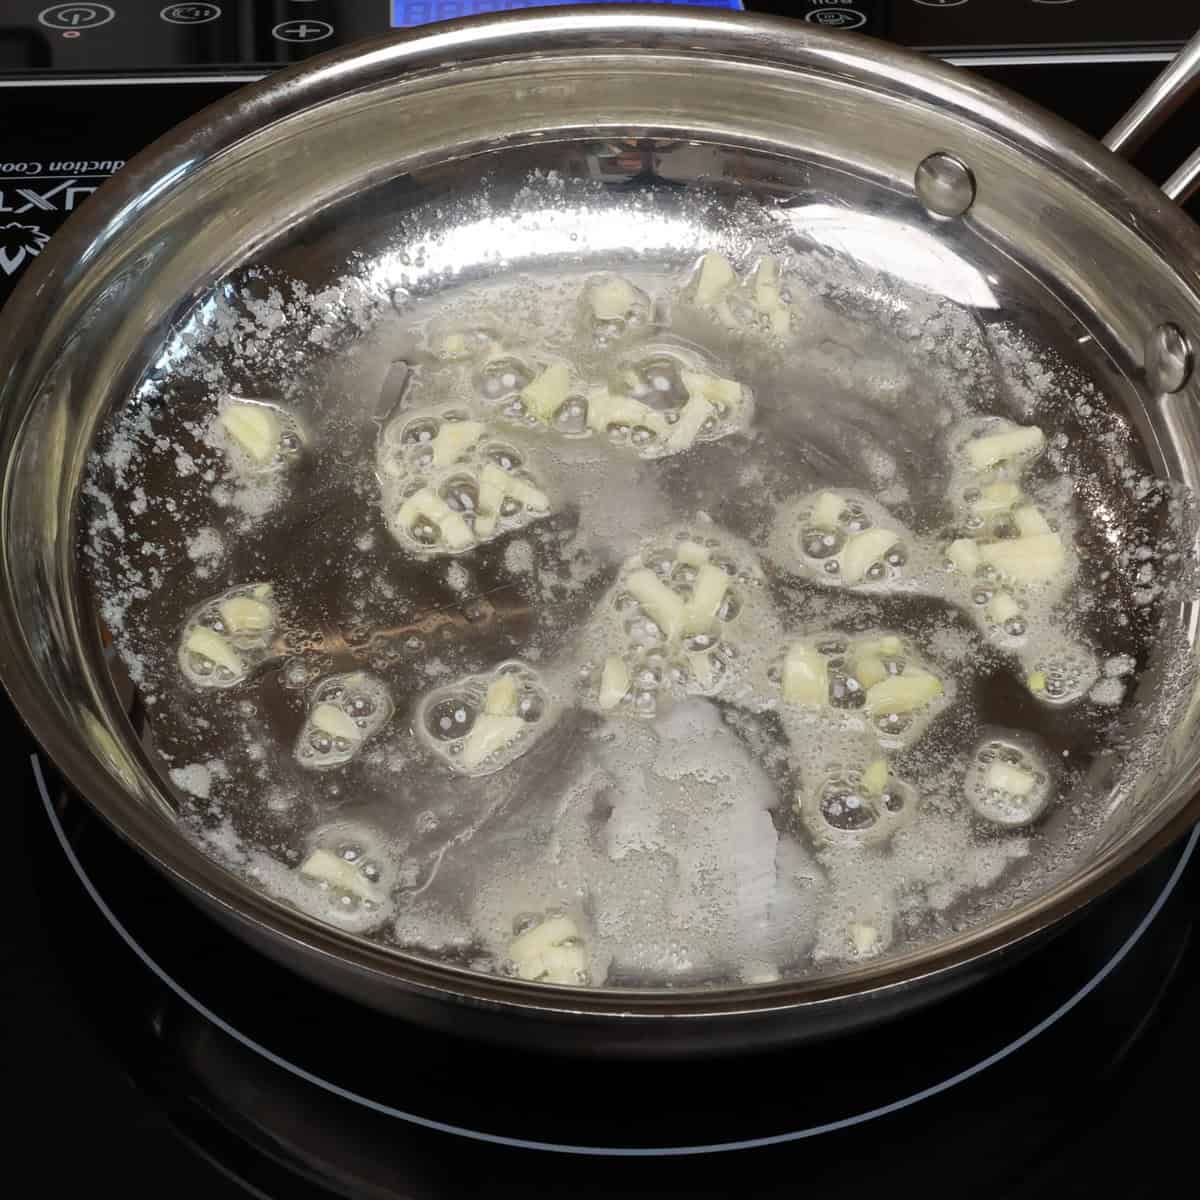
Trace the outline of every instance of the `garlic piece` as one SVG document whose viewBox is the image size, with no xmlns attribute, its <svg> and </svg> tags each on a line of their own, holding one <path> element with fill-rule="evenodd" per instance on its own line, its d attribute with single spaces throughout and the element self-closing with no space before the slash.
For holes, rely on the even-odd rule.
<svg viewBox="0 0 1200 1200">
<path fill-rule="evenodd" d="M 971 466 L 978 471 L 986 470 L 999 464 L 1013 459 L 1033 456 L 1041 451 L 1045 443 L 1044 433 L 1038 426 L 1015 427 L 1005 432 L 978 437 L 968 442 L 965 447 L 965 454 Z"/>
<path fill-rule="evenodd" d="M 828 703 L 829 692 L 828 666 L 825 657 L 813 648 L 802 643 L 795 643 L 790 647 L 784 660 L 781 683 L 783 698 L 790 703 L 812 706 L 823 706 Z"/>
<path fill-rule="evenodd" d="M 703 306 L 714 305 L 730 289 L 736 285 L 737 280 L 736 275 L 729 261 L 719 253 L 709 251 L 703 256 L 695 284 L 694 296 L 696 304 Z"/>
<path fill-rule="evenodd" d="M 514 677 L 510 674 L 502 674 L 490 684 L 485 698 L 484 713 L 494 716 L 510 716 L 516 713 L 518 702 L 518 692 Z"/>
<path fill-rule="evenodd" d="M 849 925 L 848 934 L 851 946 L 856 956 L 862 958 L 873 956 L 880 948 L 880 939 L 878 930 L 875 926 L 861 922 L 854 922 Z"/>
<path fill-rule="evenodd" d="M 985 782 L 987 787 L 1019 798 L 1023 798 L 1031 794 L 1037 785 L 1037 780 L 1034 774 L 1017 766 L 1003 762 L 993 762 L 986 771 Z"/>
<path fill-rule="evenodd" d="M 980 546 L 980 554 L 984 562 L 993 567 L 1005 578 L 1022 583 L 1043 583 L 1057 578 L 1065 567 L 1065 550 L 1059 537 L 1055 532 L 1002 540 Z"/>
<path fill-rule="evenodd" d="M 756 306 L 769 320 L 773 332 L 779 335 L 788 334 L 790 327 L 790 314 L 788 306 L 782 299 L 779 264 L 774 257 L 763 257 L 757 266 L 754 278 L 754 297 Z"/>
<path fill-rule="evenodd" d="M 862 777 L 862 784 L 864 791 L 871 795 L 881 795 L 886 787 L 891 774 L 887 762 L 881 758 L 871 763 L 864 771 Z"/>
<path fill-rule="evenodd" d="M 397 512 L 397 522 L 410 532 L 419 518 L 423 517 L 438 529 L 447 546 L 453 550 L 460 550 L 471 546 L 475 540 L 470 528 L 462 516 L 449 507 L 447 503 L 430 488 L 426 487 L 406 499 Z"/>
<path fill-rule="evenodd" d="M 971 503 L 971 508 L 980 515 L 988 515 L 1008 511 L 1022 499 L 1020 488 L 1012 482 L 997 482 L 981 487 L 979 498 Z"/>
<path fill-rule="evenodd" d="M 265 465 L 271 462 L 278 454 L 281 425 L 279 418 L 272 409 L 264 405 L 239 402 L 234 402 L 227 405 L 220 413 L 218 419 L 221 425 L 237 447 L 256 464 Z"/>
<path fill-rule="evenodd" d="M 1020 617 L 1022 610 L 1013 597 L 1007 592 L 1000 591 L 995 593 L 988 604 L 986 612 L 990 621 L 997 625 L 1003 625 L 1009 620 Z"/>
<path fill-rule="evenodd" d="M 862 581 L 873 564 L 884 559 L 886 553 L 901 540 L 901 535 L 891 530 L 873 527 L 849 539 L 839 557 L 842 578 L 848 584 L 854 584 Z"/>
<path fill-rule="evenodd" d="M 631 397 L 613 394 L 606 386 L 590 390 L 588 400 L 588 425 L 597 432 L 605 432 L 611 426 L 645 427 L 660 435 L 666 432 L 670 427 L 661 414 L 647 405 Z"/>
<path fill-rule="evenodd" d="M 682 370 L 681 379 L 690 397 L 703 399 L 713 406 L 730 410 L 738 408 L 742 403 L 744 394 L 742 384 L 735 380 L 696 371 Z"/>
<path fill-rule="evenodd" d="M 594 318 L 601 322 L 612 322 L 624 320 L 646 306 L 646 300 L 642 293 L 626 280 L 618 276 L 610 276 L 588 282 L 587 297 Z"/>
<path fill-rule="evenodd" d="M 266 602 L 272 592 L 268 583 L 255 588 L 253 595 L 238 595 L 222 601 L 219 606 L 220 616 L 232 635 L 265 633 L 274 626 L 275 614 L 270 604 Z"/>
<path fill-rule="evenodd" d="M 474 447 L 486 431 L 482 423 L 471 420 L 444 422 L 432 441 L 433 463 L 434 467 L 443 467 L 453 464 L 467 451 Z"/>
<path fill-rule="evenodd" d="M 921 669 L 911 667 L 902 674 L 891 676 L 867 690 L 866 709 L 872 715 L 910 712 L 925 707 L 944 693 L 943 685 L 937 677 Z"/>
<path fill-rule="evenodd" d="M 548 366 L 521 392 L 520 397 L 527 410 L 541 422 L 548 424 L 566 401 L 570 387 L 570 371 L 564 363 L 553 363 Z"/>
<path fill-rule="evenodd" d="M 226 639 L 207 626 L 198 625 L 189 632 L 184 643 L 184 650 L 210 660 L 218 667 L 223 668 L 235 676 L 241 676 L 245 670 L 245 665 L 242 659 Z"/>
<path fill-rule="evenodd" d="M 715 621 L 728 589 L 729 577 L 722 569 L 706 562 L 699 570 L 695 583 L 692 596 L 685 606 L 683 617 L 683 634 L 707 633 Z"/>
<path fill-rule="evenodd" d="M 320 703 L 313 708 L 310 718 L 312 727 L 337 738 L 341 738 L 353 744 L 363 740 L 364 733 L 349 715 L 335 705 L 327 703 Z"/>
<path fill-rule="evenodd" d="M 704 423 L 716 412 L 711 405 L 701 397 L 696 396 L 688 400 L 680 412 L 679 419 L 670 429 L 666 443 L 674 453 L 687 449 L 694 441 Z"/>
<path fill-rule="evenodd" d="M 299 871 L 305 876 L 328 884 L 335 889 L 352 894 L 363 900 L 375 900 L 378 892 L 362 874 L 356 865 L 326 849 L 320 848 L 312 852 L 300 866 Z"/>
<path fill-rule="evenodd" d="M 846 506 L 845 501 L 842 497 L 830 492 L 824 492 L 818 496 L 813 506 L 811 518 L 813 524 L 822 528 L 835 529 L 839 526 L 841 515 Z"/>
<path fill-rule="evenodd" d="M 526 723 L 521 717 L 512 715 L 492 715 L 485 712 L 477 718 L 462 746 L 461 763 L 468 769 L 473 769 L 495 753 L 511 744 L 526 727 Z"/>
<path fill-rule="evenodd" d="M 888 678 L 888 672 L 881 658 L 876 655 L 868 653 L 855 653 L 853 671 L 855 677 L 864 689 L 868 689 Z"/>
<path fill-rule="evenodd" d="M 508 956 L 521 979 L 562 984 L 579 984 L 587 981 L 587 957 L 577 928 L 569 916 L 557 915 L 548 918 L 516 937 L 509 945 Z"/>
<path fill-rule="evenodd" d="M 978 542 L 968 538 L 954 540 L 947 549 L 947 557 L 956 570 L 967 576 L 974 576 L 982 563 Z"/>
<path fill-rule="evenodd" d="M 606 658 L 601 676 L 598 702 L 601 709 L 610 710 L 616 707 L 628 692 L 630 681 L 629 670 L 622 658 L 616 655 L 611 655 Z"/>
<path fill-rule="evenodd" d="M 676 561 L 688 565 L 700 567 L 709 561 L 710 555 L 708 548 L 697 542 L 690 540 L 685 540 L 678 545 L 675 553 Z"/>
<path fill-rule="evenodd" d="M 658 626 L 667 640 L 674 640 L 680 635 L 684 621 L 684 603 L 681 597 L 663 582 L 651 571 L 644 567 L 630 573 L 626 581 L 629 591 L 642 606 Z"/>
<path fill-rule="evenodd" d="M 550 503 L 544 492 L 493 463 L 488 463 L 480 474 L 480 483 L 476 533 L 482 538 L 490 536 L 495 530 L 504 499 L 512 498 L 534 512 L 546 512 Z"/>
<path fill-rule="evenodd" d="M 1023 536 L 1036 536 L 1053 533 L 1053 530 L 1039 509 L 1035 505 L 1027 504 L 1014 509 L 1012 516 L 1019 532 Z"/>
</svg>

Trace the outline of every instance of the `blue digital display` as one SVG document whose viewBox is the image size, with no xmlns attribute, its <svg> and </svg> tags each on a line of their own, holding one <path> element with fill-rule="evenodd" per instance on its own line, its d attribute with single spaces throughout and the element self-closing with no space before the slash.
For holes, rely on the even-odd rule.
<svg viewBox="0 0 1200 1200">
<path fill-rule="evenodd" d="M 406 28 L 441 21 L 465 17 L 560 5 L 571 0 L 392 0 L 391 24 L 393 28 Z M 726 9 L 740 11 L 744 8 L 741 0 L 651 0 L 655 3 Z M 630 0 L 586 0 L 591 3 L 628 3 Z"/>
</svg>

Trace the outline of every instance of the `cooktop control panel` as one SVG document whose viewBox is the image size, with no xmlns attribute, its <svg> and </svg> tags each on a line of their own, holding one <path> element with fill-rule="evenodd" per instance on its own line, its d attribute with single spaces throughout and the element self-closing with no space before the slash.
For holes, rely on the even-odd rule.
<svg viewBox="0 0 1200 1200">
<path fill-rule="evenodd" d="M 393 29 L 474 14 L 543 6 L 556 0 L 231 0 L 161 3 L 157 0 L 88 0 L 51 4 L 43 0 L 1 0 L 0 5 L 0 79 L 98 75 L 256 73 Z M 913 47 L 966 56 L 988 54 L 1170 51 L 1187 39 L 1200 22 L 1195 0 L 1155 0 L 1137 5 L 1129 0 L 744 0 L 684 0 L 704 8 L 739 8 L 784 15 L 823 28 L 876 35 Z"/>
</svg>

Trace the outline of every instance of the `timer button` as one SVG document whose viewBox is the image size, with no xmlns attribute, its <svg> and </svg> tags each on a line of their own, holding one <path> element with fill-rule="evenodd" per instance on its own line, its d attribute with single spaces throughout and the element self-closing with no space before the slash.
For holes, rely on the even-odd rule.
<svg viewBox="0 0 1200 1200">
<path fill-rule="evenodd" d="M 222 10 L 216 3 L 178 3 L 164 7 L 160 13 L 160 19 L 168 23 L 180 25 L 193 25 L 207 23 L 217 19 L 221 16 Z"/>
</svg>

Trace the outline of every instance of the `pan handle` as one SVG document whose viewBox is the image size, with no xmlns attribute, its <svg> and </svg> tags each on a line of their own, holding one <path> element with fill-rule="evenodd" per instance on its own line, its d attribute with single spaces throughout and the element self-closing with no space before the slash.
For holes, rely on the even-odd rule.
<svg viewBox="0 0 1200 1200">
<path fill-rule="evenodd" d="M 1200 33 L 1197 33 L 1147 89 L 1140 98 L 1104 138 L 1104 143 L 1110 150 L 1127 156 L 1137 150 L 1200 86 Z M 1200 148 L 1163 184 L 1163 190 L 1170 199 L 1182 202 L 1189 198 L 1200 186 Z"/>
</svg>

